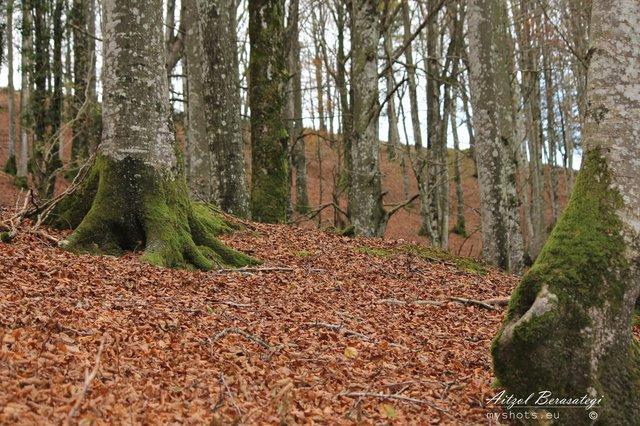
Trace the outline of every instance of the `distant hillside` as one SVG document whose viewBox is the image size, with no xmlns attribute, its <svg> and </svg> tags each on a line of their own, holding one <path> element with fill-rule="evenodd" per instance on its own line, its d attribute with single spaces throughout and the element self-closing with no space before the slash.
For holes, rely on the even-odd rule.
<svg viewBox="0 0 640 426">
<path fill-rule="evenodd" d="M 312 210 L 332 201 L 332 195 L 337 164 L 336 152 L 331 147 L 332 136 L 308 130 L 305 138 L 309 185 L 308 192 Z M 461 174 L 465 205 L 464 212 L 468 237 L 463 237 L 450 231 L 450 250 L 454 253 L 471 257 L 479 257 L 481 253 L 482 239 L 480 230 L 479 201 L 479 192 L 473 162 L 466 153 L 461 153 Z M 417 235 L 421 223 L 418 200 L 396 213 L 389 222 L 384 238 L 402 239 L 408 242 L 428 243 L 428 239 Z M 399 154 L 396 160 L 390 161 L 387 155 L 387 146 L 383 142 L 381 152 L 382 185 L 385 193 L 384 202 L 386 206 L 393 206 L 404 201 L 402 169 Z M 7 96 L 6 89 L 0 89 L 0 131 L 0 164 L 3 168 L 7 158 L 8 143 Z M 12 184 L 13 178 L 0 171 L 0 206 L 13 207 L 20 190 Z M 311 220 L 300 221 L 300 216 L 296 217 L 296 225 L 308 228 L 319 226 L 323 228 L 333 226 L 334 210 L 328 207 Z M 454 227 L 457 208 L 452 166 L 450 172 L 451 181 L 450 202 L 450 230 Z M 406 164 L 410 195 L 417 193 L 417 186 L 409 162 Z M 560 202 L 563 207 L 567 198 L 563 175 L 561 170 L 560 175 Z M 249 135 L 245 130 L 245 156 L 249 170 L 250 160 L 248 141 Z M 551 219 L 551 210 L 548 193 L 545 193 L 545 202 L 548 224 Z M 70 144 L 64 144 L 62 151 L 63 158 L 68 159 L 70 155 Z M 346 198 L 341 196 L 340 204 L 346 207 Z M 16 107 L 19 108 L 19 95 L 16 93 Z M 450 150 L 450 164 L 453 159 L 453 151 Z"/>
</svg>

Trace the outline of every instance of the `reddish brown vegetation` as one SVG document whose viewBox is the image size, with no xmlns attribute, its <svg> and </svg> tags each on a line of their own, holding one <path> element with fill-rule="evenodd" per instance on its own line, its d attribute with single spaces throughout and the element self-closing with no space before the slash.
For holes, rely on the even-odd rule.
<svg viewBox="0 0 640 426">
<path fill-rule="evenodd" d="M 23 231 L 12 245 L 0 244 L 0 423 L 64 422 L 75 404 L 80 404 L 75 419 L 100 419 L 105 422 L 169 422 L 189 419 L 197 424 L 217 417 L 226 424 L 237 417 L 248 423 L 276 423 L 283 419 L 307 422 L 347 423 L 360 418 L 369 423 L 391 418 L 410 423 L 481 423 L 485 417 L 484 399 L 492 392 L 489 345 L 502 317 L 502 312 L 448 301 L 451 296 L 485 299 L 508 295 L 517 280 L 493 270 L 486 276 L 463 272 L 448 264 L 429 262 L 402 252 L 402 243 L 371 239 L 349 239 L 315 231 L 300 232 L 285 226 L 255 225 L 255 229 L 224 238 L 230 245 L 263 258 L 265 271 L 208 273 L 159 269 L 141 263 L 134 253 L 121 258 L 70 255 Z M 339 395 L 359 392 L 394 394 L 420 402 Z M 94 368 L 101 341 L 105 343 L 96 374 L 82 396 L 85 374 Z M 398 304 L 387 299 L 411 301 L 427 298 L 443 304 Z M 315 323 L 339 324 L 338 331 Z M 229 331 L 232 327 L 248 333 L 248 337 Z M 268 269 L 280 266 L 291 269 L 276 271 Z M 364 336 L 348 335 L 346 329 Z"/>
</svg>

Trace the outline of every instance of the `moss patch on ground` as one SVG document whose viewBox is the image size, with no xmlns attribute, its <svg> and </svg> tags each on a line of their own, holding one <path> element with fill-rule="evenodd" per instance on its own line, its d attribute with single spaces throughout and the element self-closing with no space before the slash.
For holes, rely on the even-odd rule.
<svg viewBox="0 0 640 426">
<path fill-rule="evenodd" d="M 488 269 L 480 262 L 470 258 L 460 257 L 444 250 L 432 247 L 415 244 L 405 244 L 392 249 L 378 248 L 367 246 L 358 247 L 355 251 L 375 257 L 387 257 L 404 254 L 417 257 L 428 262 L 445 263 L 451 264 L 460 270 L 471 274 L 484 275 L 488 273 Z"/>
</svg>

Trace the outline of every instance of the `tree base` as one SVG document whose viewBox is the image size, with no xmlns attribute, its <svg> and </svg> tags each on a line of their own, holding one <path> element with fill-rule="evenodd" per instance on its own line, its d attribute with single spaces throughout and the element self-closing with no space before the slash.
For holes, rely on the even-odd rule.
<svg viewBox="0 0 640 426">
<path fill-rule="evenodd" d="M 612 188 L 608 167 L 598 152 L 587 152 L 569 203 L 537 260 L 512 295 L 504 324 L 492 346 L 494 372 L 501 386 L 518 398 L 525 398 L 532 393 L 548 391 L 557 398 L 579 398 L 586 394 L 592 398 L 602 398 L 600 405 L 590 410 L 548 407 L 539 407 L 561 415 L 558 424 L 593 424 L 588 411 L 596 411 L 599 424 L 636 424 L 640 416 L 640 347 L 631 333 L 633 306 L 637 296 L 632 288 L 640 277 L 636 269 L 625 257 L 626 244 L 622 236 L 622 224 L 616 213 L 624 201 Z"/>
<path fill-rule="evenodd" d="M 70 251 L 121 255 L 124 251 L 144 249 L 143 261 L 159 266 L 175 268 L 195 268 L 203 270 L 226 266 L 239 267 L 259 263 L 255 259 L 225 246 L 215 237 L 232 230 L 231 226 L 223 220 L 208 206 L 191 201 L 184 181 L 180 178 L 172 178 L 168 173 L 157 170 L 141 161 L 128 158 L 118 162 L 99 156 L 79 192 L 62 201 L 50 219 L 55 226 L 78 226 L 68 239 L 61 241 L 60 246 Z"/>
</svg>

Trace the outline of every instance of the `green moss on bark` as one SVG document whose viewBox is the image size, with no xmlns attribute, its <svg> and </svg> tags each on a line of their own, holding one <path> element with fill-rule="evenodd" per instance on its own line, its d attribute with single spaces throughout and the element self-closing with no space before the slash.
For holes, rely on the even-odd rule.
<svg viewBox="0 0 640 426">
<path fill-rule="evenodd" d="M 250 88 L 252 163 L 250 204 L 253 219 L 264 222 L 277 223 L 285 221 L 290 197 L 289 166 L 287 145 L 289 137 L 284 119 L 284 109 L 286 102 L 286 86 L 290 76 L 287 70 L 285 53 L 284 2 L 275 0 L 258 0 L 249 2 L 249 31 L 251 46 L 250 65 Z"/>
<path fill-rule="evenodd" d="M 176 179 L 145 164 L 141 161 L 128 158 L 121 161 L 113 161 L 99 156 L 81 191 L 56 212 L 54 220 L 58 225 L 68 224 L 72 225 L 83 216 L 75 231 L 62 245 L 72 251 L 120 255 L 123 251 L 144 248 L 143 260 L 155 265 L 175 268 L 190 267 L 206 270 L 223 266 L 244 266 L 258 262 L 254 259 L 225 246 L 215 237 L 232 229 L 207 206 L 193 202 L 188 198 L 186 184 L 180 177 Z"/>
<path fill-rule="evenodd" d="M 594 317 L 602 317 L 607 330 L 616 329 L 615 325 L 606 321 L 625 321 L 623 298 L 631 278 L 629 264 L 625 257 L 626 246 L 622 234 L 623 224 L 616 213 L 622 204 L 622 197 L 611 185 L 611 176 L 606 162 L 597 149 L 587 153 L 570 201 L 537 260 L 512 295 L 505 321 L 492 346 L 495 373 L 501 385 L 510 393 L 521 396 L 544 390 L 551 391 L 555 396 L 578 397 L 590 393 L 604 396 L 602 408 L 597 410 L 601 419 L 613 424 L 617 420 L 626 421 L 640 414 L 637 379 L 637 352 L 629 331 L 626 336 L 611 334 L 612 341 L 602 344 L 602 324 L 594 324 Z M 591 422 L 584 412 L 582 417 L 570 410 L 559 410 L 564 423 L 579 424 Z M 633 401 L 625 414 L 619 406 Z M 597 369 L 593 366 L 597 357 Z"/>
<path fill-rule="evenodd" d="M 15 155 L 11 155 L 7 160 L 6 164 L 5 162 L 4 172 L 11 175 L 15 176 L 17 172 L 16 158 Z"/>
</svg>

